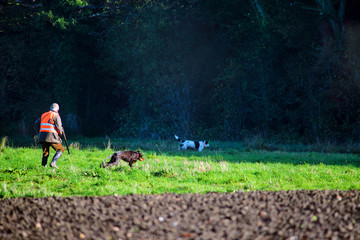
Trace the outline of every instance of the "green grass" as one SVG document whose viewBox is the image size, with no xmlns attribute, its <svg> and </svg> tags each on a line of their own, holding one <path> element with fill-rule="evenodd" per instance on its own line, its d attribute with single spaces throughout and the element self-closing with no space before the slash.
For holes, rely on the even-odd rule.
<svg viewBox="0 0 360 240">
<path fill-rule="evenodd" d="M 0 198 L 60 196 L 92 196 L 132 194 L 190 193 L 223 192 L 265 190 L 275 191 L 286 190 L 311 189 L 327 190 L 336 189 L 341 190 L 360 189 L 360 156 L 353 154 L 302 152 L 264 151 L 258 150 L 244 149 L 240 143 L 233 143 L 213 142 L 209 148 L 200 153 L 193 151 L 177 151 L 177 145 L 172 141 L 150 141 L 145 143 L 137 140 L 119 140 L 113 143 L 100 139 L 77 142 L 71 142 L 71 156 L 65 152 L 58 162 L 59 170 L 41 167 L 41 149 L 39 145 L 31 147 L 3 147 L 0 152 Z M 117 150 L 139 150 L 143 152 L 145 157 L 145 162 L 137 162 L 131 169 L 124 161 L 118 166 L 108 169 L 98 167 L 103 160 Z M 49 161 L 54 153 L 53 149 Z"/>
</svg>

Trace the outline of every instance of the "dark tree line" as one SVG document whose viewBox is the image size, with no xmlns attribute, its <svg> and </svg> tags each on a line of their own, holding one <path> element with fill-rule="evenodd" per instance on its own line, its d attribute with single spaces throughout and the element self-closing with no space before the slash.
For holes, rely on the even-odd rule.
<svg viewBox="0 0 360 240">
<path fill-rule="evenodd" d="M 189 0 L 161 1 L 141 0 L 76 0 L 51 1 L 41 0 L 11 0 L 0 2 L 0 135 L 33 135 L 32 125 L 34 120 L 54 102 L 58 102 L 65 127 L 70 133 L 88 136 L 102 136 L 106 135 L 140 137 L 169 138 L 175 133 L 185 137 L 229 140 L 241 139 L 244 135 L 259 132 L 267 136 L 283 137 L 309 141 L 327 139 L 359 141 L 360 132 L 360 33 L 360 4 L 355 0 L 306 0 L 302 1 L 278 0 L 273 1 L 253 0 L 241 1 Z"/>
</svg>

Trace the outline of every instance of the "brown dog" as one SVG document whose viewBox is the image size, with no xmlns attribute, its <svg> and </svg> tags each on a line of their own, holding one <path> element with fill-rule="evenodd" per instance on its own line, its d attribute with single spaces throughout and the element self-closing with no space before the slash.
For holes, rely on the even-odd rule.
<svg viewBox="0 0 360 240">
<path fill-rule="evenodd" d="M 105 168 L 117 165 L 119 164 L 120 160 L 125 160 L 123 161 L 128 162 L 130 167 L 132 167 L 132 164 L 137 162 L 137 160 L 144 161 L 143 156 L 139 151 L 118 151 L 106 158 L 100 166 Z M 105 162 L 110 156 L 111 158 L 109 162 Z"/>
</svg>

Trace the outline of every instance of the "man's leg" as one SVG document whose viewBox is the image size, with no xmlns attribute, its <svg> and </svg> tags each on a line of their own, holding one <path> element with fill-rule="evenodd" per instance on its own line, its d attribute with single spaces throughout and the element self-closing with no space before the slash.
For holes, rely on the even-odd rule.
<svg viewBox="0 0 360 240">
<path fill-rule="evenodd" d="M 49 149 L 50 145 L 47 143 L 43 143 L 42 144 L 41 143 L 43 152 L 42 161 L 42 166 L 46 167 L 47 166 L 47 162 L 49 155 L 50 147 Z"/>
<path fill-rule="evenodd" d="M 58 169 L 57 165 L 56 164 L 57 161 L 61 156 L 64 151 L 64 149 L 62 145 L 60 144 L 62 143 L 54 143 L 56 144 L 51 144 L 52 147 L 56 152 L 54 156 L 50 165 L 50 166 Z"/>
</svg>

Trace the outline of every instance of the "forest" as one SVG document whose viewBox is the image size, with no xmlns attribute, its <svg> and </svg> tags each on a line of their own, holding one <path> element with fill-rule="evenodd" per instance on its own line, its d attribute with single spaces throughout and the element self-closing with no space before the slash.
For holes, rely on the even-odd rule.
<svg viewBox="0 0 360 240">
<path fill-rule="evenodd" d="M 202 138 L 228 141 L 239 140 L 248 135 L 257 134 L 280 141 L 298 141 L 309 142 L 330 140 L 340 142 L 355 142 L 360 140 L 360 1 L 356 0 L 109 0 L 1 0 L 0 7 L 0 136 L 34 136 L 33 122 L 55 102 L 60 105 L 60 113 L 67 135 L 93 137 L 102 136 L 165 139 L 173 138 L 174 134 L 188 138 Z"/>
</svg>

